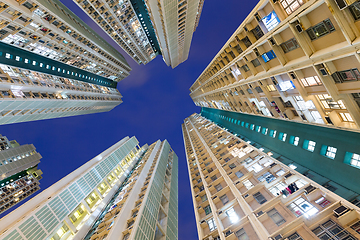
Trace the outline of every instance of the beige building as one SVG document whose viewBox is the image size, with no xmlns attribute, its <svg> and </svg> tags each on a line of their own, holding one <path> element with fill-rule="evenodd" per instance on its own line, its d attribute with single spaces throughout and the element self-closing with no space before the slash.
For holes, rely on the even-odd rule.
<svg viewBox="0 0 360 240">
<path fill-rule="evenodd" d="M 360 209 L 354 205 L 296 171 L 293 165 L 288 166 L 271 157 L 272 153 L 253 147 L 250 143 L 246 142 L 197 114 L 194 114 L 187 118 L 182 126 L 192 192 L 195 216 L 200 240 L 241 240 L 246 239 L 277 240 L 286 239 L 290 240 L 333 239 L 349 239 L 354 240 L 360 238 Z"/>
<path fill-rule="evenodd" d="M 141 240 L 150 239 L 177 239 L 178 232 L 177 225 L 178 188 L 177 183 L 178 159 L 167 141 L 157 141 L 150 146 L 146 145 L 140 147 L 136 138 L 126 137 L 45 190 L 32 199 L 1 219 L 0 220 L 0 239 L 6 240 L 21 239 L 27 240 L 36 239 L 60 240 L 81 239 L 91 240 L 110 239 L 122 240 L 137 239 Z"/>
<path fill-rule="evenodd" d="M 360 15 L 360 3 L 353 0 L 261 0 L 240 25 L 207 67 L 190 88 L 192 98 L 196 105 L 200 106 L 276 117 L 323 124 L 332 124 L 339 127 L 360 128 L 360 94 L 359 75 L 360 60 L 358 52 L 360 29 L 359 21 Z"/>
<path fill-rule="evenodd" d="M 21 145 L 16 142 L 16 140 L 9 141 L 5 136 L 0 135 L 0 214 L 14 206 L 40 189 L 39 184 L 40 186 L 39 180 L 41 180 L 42 171 L 36 168 L 40 162 L 41 156 L 32 144 L 27 144 Z"/>
</svg>

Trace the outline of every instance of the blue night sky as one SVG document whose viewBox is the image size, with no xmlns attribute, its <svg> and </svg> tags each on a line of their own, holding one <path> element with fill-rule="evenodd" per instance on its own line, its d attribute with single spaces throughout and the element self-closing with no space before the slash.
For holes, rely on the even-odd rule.
<svg viewBox="0 0 360 240">
<path fill-rule="evenodd" d="M 200 112 L 200 108 L 195 106 L 189 96 L 189 88 L 256 4 L 257 0 L 241 0 L 205 1 L 201 16 L 199 25 L 193 36 L 188 60 L 174 69 L 167 67 L 160 55 L 146 65 L 138 65 L 118 46 L 70 0 L 60 0 L 122 53 L 132 68 L 130 75 L 118 84 L 118 89 L 123 96 L 123 103 L 110 112 L 71 117 L 5 125 L 0 126 L 0 133 L 6 136 L 11 140 L 15 139 L 21 144 L 34 144 L 42 158 L 39 167 L 44 173 L 41 182 L 41 189 L 45 189 L 126 136 L 136 136 L 142 146 L 146 143 L 150 144 L 159 139 L 162 140 L 167 139 L 179 158 L 179 240 L 197 239 L 197 233 L 191 194 L 181 127 L 184 119 L 195 112 Z"/>
</svg>

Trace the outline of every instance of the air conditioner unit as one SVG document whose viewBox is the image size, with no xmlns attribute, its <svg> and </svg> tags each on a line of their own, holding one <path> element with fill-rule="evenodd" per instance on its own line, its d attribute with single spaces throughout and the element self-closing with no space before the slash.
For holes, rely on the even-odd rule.
<svg viewBox="0 0 360 240">
<path fill-rule="evenodd" d="M 349 211 L 350 209 L 342 205 L 341 206 L 337 208 L 334 210 L 333 211 L 336 217 L 339 217 Z"/>
<path fill-rule="evenodd" d="M 290 75 L 292 79 L 296 79 L 296 75 L 292 72 L 291 71 Z"/>
<path fill-rule="evenodd" d="M 343 10 L 344 9 L 355 2 L 357 1 L 355 0 L 335 0 L 336 3 L 340 10 Z"/>
<path fill-rule="evenodd" d="M 232 234 L 231 230 L 229 230 L 225 232 L 225 237 L 226 237 Z"/>
<path fill-rule="evenodd" d="M 324 68 L 320 68 L 319 70 L 323 76 L 327 76 L 328 74 L 327 70 Z"/>
<path fill-rule="evenodd" d="M 303 29 L 301 24 L 296 24 L 295 27 L 298 32 L 301 33 L 303 32 Z"/>
<path fill-rule="evenodd" d="M 257 218 L 258 217 L 264 214 L 264 212 L 262 211 L 258 211 L 260 212 L 256 213 Z"/>
<path fill-rule="evenodd" d="M 314 186 L 310 185 L 304 189 L 305 194 L 309 195 L 307 194 L 309 194 L 316 189 Z"/>
<path fill-rule="evenodd" d="M 276 240 L 280 240 L 284 237 L 280 234 L 276 236 L 272 239 Z"/>
</svg>

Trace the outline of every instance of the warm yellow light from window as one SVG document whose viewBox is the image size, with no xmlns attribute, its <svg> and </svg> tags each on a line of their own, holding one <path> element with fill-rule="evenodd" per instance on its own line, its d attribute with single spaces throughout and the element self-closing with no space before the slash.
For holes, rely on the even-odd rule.
<svg viewBox="0 0 360 240">
<path fill-rule="evenodd" d="M 61 228 L 56 232 L 60 238 L 61 237 L 65 234 L 65 233 L 63 229 Z"/>
<path fill-rule="evenodd" d="M 80 214 L 76 211 L 74 215 L 77 219 L 78 218 L 80 217 Z"/>
</svg>

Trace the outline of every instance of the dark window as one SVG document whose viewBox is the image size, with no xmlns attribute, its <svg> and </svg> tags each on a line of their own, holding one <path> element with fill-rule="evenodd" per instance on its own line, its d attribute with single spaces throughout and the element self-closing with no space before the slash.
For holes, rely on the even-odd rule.
<svg viewBox="0 0 360 240">
<path fill-rule="evenodd" d="M 207 215 L 211 213 L 211 209 L 209 205 L 208 205 L 204 207 L 205 213 Z"/>
<path fill-rule="evenodd" d="M 33 5 L 31 3 L 27 2 L 26 2 L 22 5 L 29 9 L 33 8 Z"/>
<path fill-rule="evenodd" d="M 253 196 L 258 203 L 261 204 L 265 203 L 267 201 L 265 197 L 259 192 L 258 192 L 253 195 Z"/>
<path fill-rule="evenodd" d="M 245 44 L 246 47 L 250 47 L 252 44 L 248 37 L 247 36 L 244 38 L 240 40 Z"/>
<path fill-rule="evenodd" d="M 360 19 L 360 2 L 357 2 L 353 4 L 349 7 L 350 11 L 354 18 L 356 20 Z"/>
<path fill-rule="evenodd" d="M 315 40 L 320 37 L 328 34 L 334 31 L 335 31 L 335 29 L 333 25 L 330 20 L 331 19 L 327 19 L 322 22 L 308 29 L 307 32 L 311 40 Z"/>
<path fill-rule="evenodd" d="M 299 48 L 299 46 L 295 38 L 293 38 L 285 42 L 280 45 L 284 52 L 285 53 L 289 52 L 297 48 Z"/>
<path fill-rule="evenodd" d="M 259 60 L 257 58 L 251 61 L 251 63 L 252 63 L 254 67 L 260 66 L 261 65 Z"/>
<path fill-rule="evenodd" d="M 261 26 L 256 26 L 255 28 L 250 31 L 254 34 L 254 35 L 257 40 L 261 38 L 264 34 L 260 27 Z"/>
<path fill-rule="evenodd" d="M 246 64 L 241 67 L 245 72 L 246 72 L 250 70 L 250 69 L 247 64 Z"/>
</svg>

